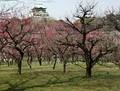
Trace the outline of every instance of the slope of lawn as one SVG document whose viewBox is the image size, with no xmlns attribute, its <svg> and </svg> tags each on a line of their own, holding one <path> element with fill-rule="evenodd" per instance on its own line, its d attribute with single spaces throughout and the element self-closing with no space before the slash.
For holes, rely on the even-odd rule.
<svg viewBox="0 0 120 91">
<path fill-rule="evenodd" d="M 32 62 L 32 69 L 29 68 L 26 63 L 23 63 L 22 74 L 20 75 L 17 74 L 17 66 L 15 65 L 9 67 L 6 65 L 4 65 L 0 66 L 0 91 L 120 91 L 120 70 L 114 65 L 110 63 L 103 65 L 105 66 L 96 65 L 93 70 L 93 77 L 91 78 L 83 78 L 85 74 L 85 69 L 82 68 L 78 66 L 72 64 L 68 64 L 67 67 L 67 72 L 65 73 L 62 72 L 62 64 L 57 64 L 56 69 L 54 70 L 52 69 L 52 65 L 50 64 L 44 64 L 41 66 L 39 66 L 39 64 L 34 62 L 33 64 Z M 83 63 L 82 65 L 84 65 Z"/>
</svg>

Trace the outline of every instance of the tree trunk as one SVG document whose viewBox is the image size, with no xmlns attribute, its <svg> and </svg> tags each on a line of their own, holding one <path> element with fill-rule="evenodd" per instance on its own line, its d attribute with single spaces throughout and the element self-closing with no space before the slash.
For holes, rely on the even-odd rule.
<svg viewBox="0 0 120 91">
<path fill-rule="evenodd" d="M 86 76 L 87 78 L 91 78 L 92 74 L 91 76 L 92 72 L 92 68 L 90 62 L 87 66 L 86 64 L 87 68 L 86 66 Z"/>
<path fill-rule="evenodd" d="M 24 53 L 20 48 L 16 47 L 15 48 L 20 54 L 20 56 L 17 62 L 18 68 L 18 73 L 21 74 L 22 62 L 24 54 Z"/>
<path fill-rule="evenodd" d="M 42 58 L 40 57 L 38 57 L 38 61 L 40 66 L 42 65 Z"/>
<path fill-rule="evenodd" d="M 6 61 L 8 65 L 9 68 L 10 65 L 9 60 L 7 59 Z"/>
<path fill-rule="evenodd" d="M 30 53 L 28 53 L 28 56 L 27 63 L 30 68 L 32 68 L 31 64 L 33 60 L 32 54 Z"/>
<path fill-rule="evenodd" d="M 29 52 L 28 55 L 27 63 L 30 68 L 32 68 L 31 65 L 31 58 Z"/>
<path fill-rule="evenodd" d="M 17 63 L 18 67 L 18 73 L 21 74 L 22 60 L 20 58 Z"/>
<path fill-rule="evenodd" d="M 31 64 L 29 60 L 27 60 L 27 63 L 31 70 L 32 67 Z"/>
<path fill-rule="evenodd" d="M 31 69 L 32 67 L 31 66 L 30 59 L 28 57 L 27 62 L 28 65 Z"/>
<path fill-rule="evenodd" d="M 57 56 L 55 56 L 54 60 L 55 58 L 55 60 L 54 64 L 53 69 L 55 69 L 57 61 Z"/>
<path fill-rule="evenodd" d="M 66 60 L 63 60 L 63 72 L 66 73 L 66 64 L 67 64 Z"/>
</svg>

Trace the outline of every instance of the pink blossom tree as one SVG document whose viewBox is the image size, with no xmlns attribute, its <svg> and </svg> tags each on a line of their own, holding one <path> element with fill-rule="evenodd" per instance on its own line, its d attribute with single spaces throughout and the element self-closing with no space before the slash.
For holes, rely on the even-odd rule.
<svg viewBox="0 0 120 91">
<path fill-rule="evenodd" d="M 70 53 L 69 51 L 71 50 L 70 46 L 64 45 L 59 44 L 58 41 L 60 40 L 64 40 L 66 39 L 68 35 L 65 31 L 69 31 L 67 32 L 72 31 L 70 30 L 72 29 L 67 26 L 64 25 L 66 24 L 62 21 L 52 21 L 49 26 L 44 29 L 43 32 L 44 37 L 44 41 L 46 48 L 47 53 L 50 53 L 48 54 L 52 53 L 52 56 L 50 57 L 54 57 L 54 64 L 53 68 L 54 70 L 57 62 L 58 57 L 62 63 L 63 61 L 63 72 L 66 72 L 66 67 L 68 60 L 70 57 Z"/>
<path fill-rule="evenodd" d="M 15 17 L 11 18 L 8 18 L 4 20 L 1 21 L 0 29 L 7 34 L 7 42 L 8 40 L 7 46 L 8 48 L 6 49 L 11 50 L 9 53 L 14 56 L 15 56 L 17 65 L 18 65 L 18 73 L 21 74 L 22 60 L 24 56 L 24 52 L 27 47 L 29 46 L 28 42 L 29 42 L 32 30 L 32 26 L 29 24 L 31 24 L 31 20 L 30 18 L 24 19 L 19 19 Z"/>
<path fill-rule="evenodd" d="M 67 21 L 66 24 L 70 27 L 71 27 L 73 31 L 71 32 L 67 32 L 68 34 L 68 38 L 67 36 L 66 41 L 64 40 L 60 40 L 58 41 L 62 44 L 60 45 L 65 45 L 79 47 L 81 49 L 82 53 L 80 54 L 85 61 L 86 65 L 86 77 L 91 77 L 92 71 L 92 69 L 96 63 L 100 60 L 100 58 L 106 55 L 107 54 L 112 53 L 115 49 L 116 47 L 113 46 L 111 47 L 104 42 L 101 41 L 103 40 L 106 33 L 102 31 L 101 31 L 103 27 L 104 23 L 101 17 L 100 19 L 95 18 L 93 14 L 94 14 L 93 10 L 95 6 L 95 5 L 92 4 L 84 7 L 83 5 L 79 4 L 79 6 L 75 15 L 74 14 L 75 19 L 78 19 L 79 23 L 77 23 L 77 24 L 71 21 L 67 18 L 66 17 Z"/>
</svg>

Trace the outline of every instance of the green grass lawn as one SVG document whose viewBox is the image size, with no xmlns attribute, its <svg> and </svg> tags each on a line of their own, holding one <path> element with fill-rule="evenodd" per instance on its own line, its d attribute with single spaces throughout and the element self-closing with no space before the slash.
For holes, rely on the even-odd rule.
<svg viewBox="0 0 120 91">
<path fill-rule="evenodd" d="M 62 72 L 62 64 L 59 64 L 57 65 L 55 70 L 52 69 L 52 65 L 50 64 L 44 64 L 41 66 L 40 67 L 38 63 L 33 63 L 32 65 L 32 69 L 31 69 L 24 63 L 22 70 L 22 74 L 20 75 L 17 74 L 17 69 L 16 65 L 8 67 L 5 65 L 0 66 L 0 91 L 120 91 L 120 71 L 117 67 L 112 64 L 106 64 L 103 66 L 96 65 L 93 69 L 93 77 L 91 78 L 83 78 L 85 74 L 85 69 L 82 68 L 78 66 L 72 64 L 68 64 L 67 67 L 67 72 L 65 73 Z"/>
</svg>

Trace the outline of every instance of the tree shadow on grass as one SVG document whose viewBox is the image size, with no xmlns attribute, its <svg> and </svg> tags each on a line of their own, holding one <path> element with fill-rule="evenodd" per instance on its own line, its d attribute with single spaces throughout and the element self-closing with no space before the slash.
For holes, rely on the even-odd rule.
<svg viewBox="0 0 120 91">
<path fill-rule="evenodd" d="M 31 80 L 32 80 L 36 79 L 39 75 L 40 74 L 35 74 L 35 76 L 31 78 L 30 78 L 27 80 L 25 80 L 19 83 L 20 82 L 12 83 L 8 81 L 6 81 L 3 83 L 1 84 L 8 84 L 9 86 L 10 87 L 5 90 L 1 90 L 4 91 L 23 91 L 25 90 L 21 87 L 19 87 L 25 84 Z M 24 77 L 26 76 L 21 76 Z M 16 78 L 15 77 L 15 79 L 16 79 Z"/>
<path fill-rule="evenodd" d="M 16 85 L 17 84 L 6 83 L 9 84 L 10 87 L 7 89 L 2 91 L 23 91 L 34 88 L 38 88 L 42 87 L 42 88 L 46 87 L 50 87 L 51 85 L 55 85 L 59 84 L 72 82 L 74 78 L 78 78 L 76 77 L 73 78 L 71 78 L 67 80 L 61 81 L 59 81 L 59 78 L 57 78 L 54 80 L 49 79 L 46 83 L 42 84 L 35 85 L 24 87 L 19 88 L 19 86 L 21 84 Z M 21 83 L 22 84 L 26 84 L 24 83 L 29 82 L 27 80 Z M 79 76 L 78 75 L 78 77 L 79 77 Z M 62 87 L 63 87 L 63 86 L 62 85 Z"/>
<path fill-rule="evenodd" d="M 28 82 L 35 79 L 41 75 L 37 72 L 37 74 L 35 71 L 34 75 L 35 73 L 35 76 L 31 78 L 30 78 L 27 80 L 23 81 L 20 83 L 11 83 L 8 81 L 6 81 L 6 84 L 10 85 L 8 86 L 10 87 L 5 90 L 2 91 L 24 91 L 29 89 L 38 88 L 51 87 L 51 86 L 55 87 L 55 86 L 59 87 L 59 86 L 63 87 L 66 86 L 64 87 L 69 86 L 76 86 L 80 87 L 81 86 L 80 84 L 80 80 L 81 82 L 87 80 L 85 77 L 84 80 L 82 76 L 70 76 L 65 79 L 61 79 L 58 75 L 55 75 L 56 72 L 52 72 L 53 73 L 55 74 L 50 74 L 51 72 L 48 72 L 48 76 L 49 75 L 53 76 L 51 77 L 45 82 L 41 84 L 41 82 L 36 85 L 36 84 L 29 85 L 25 86 L 24 85 Z M 108 80 L 112 78 L 116 79 L 115 80 L 119 79 L 120 76 L 118 75 L 104 75 L 106 76 L 100 75 L 98 76 L 97 74 L 95 77 L 94 75 L 92 79 L 89 80 L 94 80 L 94 78 L 97 79 L 104 79 Z M 40 72 L 43 74 L 47 74 L 47 72 Z M 21 86 L 22 84 L 22 88 Z"/>
<path fill-rule="evenodd" d="M 120 79 L 120 75 L 116 74 L 117 75 L 109 74 L 97 74 L 92 76 L 94 77 L 93 78 L 99 79 L 103 79 L 110 80 L 108 79 L 119 80 Z"/>
<path fill-rule="evenodd" d="M 4 90 L 1 91 L 23 91 L 34 88 L 38 88 L 42 87 L 42 88 L 46 87 L 50 87 L 51 85 L 54 86 L 64 86 L 61 84 L 67 84 L 69 87 L 69 83 L 73 83 L 74 81 L 74 79 L 81 78 L 81 76 L 70 77 L 70 78 L 60 80 L 62 79 L 58 77 L 60 76 L 58 76 L 51 74 L 53 76 L 50 78 L 45 82 L 41 84 L 41 82 L 36 85 L 32 84 L 34 85 L 31 85 L 23 86 L 28 82 L 35 79 L 39 76 L 41 75 L 38 73 L 39 74 L 35 73 L 36 75 L 36 77 L 30 78 L 27 80 L 25 80 L 19 83 L 11 83 L 8 81 L 7 81 L 4 83 L 9 85 L 9 88 L 8 88 Z M 46 72 L 43 72 L 43 75 L 45 73 L 46 75 Z"/>
</svg>

